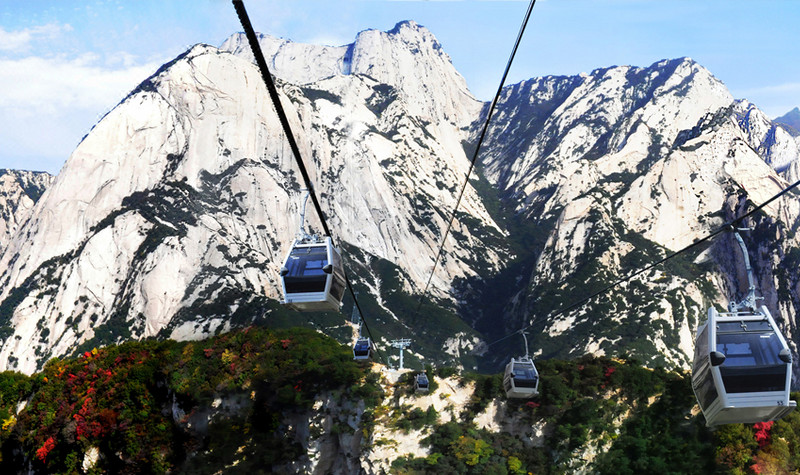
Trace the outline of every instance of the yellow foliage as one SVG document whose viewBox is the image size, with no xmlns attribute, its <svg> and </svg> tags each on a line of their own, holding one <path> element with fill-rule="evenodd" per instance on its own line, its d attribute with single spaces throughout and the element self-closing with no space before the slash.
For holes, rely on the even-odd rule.
<svg viewBox="0 0 800 475">
<path fill-rule="evenodd" d="M 520 459 L 514 456 L 510 456 L 507 460 L 508 468 L 510 472 L 514 474 L 522 475 L 526 472 L 522 468 L 522 463 Z"/>
<path fill-rule="evenodd" d="M 495 452 L 488 443 L 480 439 L 476 439 L 471 437 L 460 436 L 459 439 L 451 443 L 451 447 L 456 457 L 468 465 L 473 466 L 483 463 Z"/>
<path fill-rule="evenodd" d="M 194 350 L 194 344 L 192 343 L 187 343 L 183 349 L 182 354 L 182 356 L 184 360 L 188 360 L 192 357 Z"/>
<path fill-rule="evenodd" d="M 16 419 L 14 415 L 11 415 L 11 416 L 3 421 L 2 428 L 3 431 L 6 431 L 13 427 L 16 422 Z"/>
<path fill-rule="evenodd" d="M 236 357 L 236 355 L 231 351 L 227 349 L 221 354 L 221 359 L 224 364 L 228 365 L 232 363 Z"/>
</svg>

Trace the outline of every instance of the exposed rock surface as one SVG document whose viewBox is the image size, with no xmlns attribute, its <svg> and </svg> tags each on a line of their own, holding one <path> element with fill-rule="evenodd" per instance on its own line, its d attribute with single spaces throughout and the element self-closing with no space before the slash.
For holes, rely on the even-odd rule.
<svg viewBox="0 0 800 475">
<path fill-rule="evenodd" d="M 573 77 L 550 77 L 532 79 L 506 88 L 481 161 L 485 175 L 499 190 L 523 227 L 542 234 L 529 240 L 533 257 L 527 279 L 517 280 L 516 293 L 507 289 L 500 312 L 506 314 L 504 333 L 531 324 L 532 350 L 545 357 L 574 355 L 583 353 L 610 354 L 624 350 L 654 364 L 685 365 L 692 354 L 694 331 L 711 303 L 724 309 L 729 298 L 740 298 L 745 285 L 736 263 L 740 263 L 739 250 L 727 244 L 716 245 L 713 255 L 695 253 L 679 266 L 657 268 L 637 279 L 565 313 L 560 310 L 641 268 L 710 234 L 726 222 L 749 211 L 739 199 L 761 204 L 787 186 L 799 163 L 797 142 L 749 102 L 735 101 L 722 83 L 690 58 L 653 63 L 649 68 L 613 67 Z M 782 272 L 778 278 L 773 270 L 800 245 L 793 230 L 799 225 L 800 205 L 794 195 L 769 205 L 756 220 L 773 231 L 746 236 L 769 308 L 788 317 L 786 330 L 793 328 L 799 300 L 797 292 L 775 290 L 794 287 L 798 272 Z M 502 277 L 485 287 L 512 280 Z"/>
<path fill-rule="evenodd" d="M 0 249 L 4 248 L 29 216 L 31 210 L 36 202 L 55 177 L 45 172 L 37 172 L 13 170 L 0 170 Z"/>
<path fill-rule="evenodd" d="M 430 288 L 437 307 L 420 316 L 407 297 L 425 285 L 485 114 L 431 32 L 413 22 L 400 22 L 392 31 L 363 30 L 350 45 L 335 47 L 300 44 L 264 35 L 259 39 L 278 82 L 279 93 L 336 242 L 345 249 L 353 281 L 365 291 L 382 319 L 459 362 L 496 368 L 522 345 L 506 336 L 528 326 L 532 353 L 541 357 L 627 353 L 651 365 L 686 366 L 692 351 L 693 334 L 710 304 L 722 307 L 744 287 L 737 252 L 723 235 L 712 249 L 699 248 L 577 308 L 562 310 L 625 275 L 686 246 L 771 197 L 800 175 L 798 140 L 746 101 L 736 101 L 718 79 L 690 58 L 664 60 L 647 67 L 611 67 L 576 76 L 534 78 L 505 88 L 481 154 L 481 178 L 470 180 Z M 219 48 L 199 44 L 161 68 L 99 122 L 71 156 L 57 178 L 3 175 L 8 192 L 0 259 L 0 366 L 31 373 L 51 356 L 69 354 L 82 347 L 149 337 L 194 339 L 269 318 L 280 293 L 277 271 L 297 230 L 302 185 L 284 135 L 244 37 L 236 33 Z M 746 236 L 764 299 L 789 336 L 795 335 L 800 297 L 799 203 L 795 194 L 770 205 L 751 222 L 756 230 Z M 319 329 L 349 331 L 337 316 Z M 37 203 L 27 190 L 48 188 Z M 307 214 L 311 229 L 321 229 L 313 211 Z M 490 347 L 485 344 L 502 337 L 508 344 Z M 380 334 L 381 343 L 404 335 Z M 415 359 L 428 355 L 416 348 Z"/>
<path fill-rule="evenodd" d="M 229 328 L 229 316 L 261 296 L 278 299 L 277 271 L 297 229 L 301 189 L 290 152 L 257 68 L 244 58 L 200 44 L 164 66 L 107 115 L 81 143 L 0 258 L 6 338 L 0 351 L 0 365 L 30 372 L 52 355 L 66 354 L 93 337 L 98 343 L 159 335 L 184 339 L 195 338 Z M 363 32 L 354 46 L 353 66 L 346 73 L 304 82 L 301 86 L 281 82 L 281 95 L 337 243 L 346 242 L 406 270 L 410 288 L 421 288 L 427 280 L 456 189 L 468 166 L 461 143 L 467 136 L 462 128 L 480 108 L 430 33 L 413 23 L 403 23 L 391 32 Z M 505 250 L 484 244 L 482 236 L 498 236 L 502 233 L 470 186 L 461 207 L 469 228 L 458 218 L 433 282 L 433 293 L 446 298 L 451 279 L 498 267 Z M 309 213 L 310 225 L 319 231 L 318 221 Z M 294 44 L 298 55 L 308 47 Z M 384 58 L 381 62 L 368 63 L 369 58 Z"/>
</svg>

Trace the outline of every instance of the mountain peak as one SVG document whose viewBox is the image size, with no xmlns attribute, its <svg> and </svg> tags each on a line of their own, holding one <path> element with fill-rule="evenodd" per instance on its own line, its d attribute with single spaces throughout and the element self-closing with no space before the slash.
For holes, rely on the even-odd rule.
<svg viewBox="0 0 800 475">
<path fill-rule="evenodd" d="M 432 32 L 424 26 L 419 24 L 412 20 L 404 20 L 399 22 L 390 30 L 386 32 L 389 35 L 399 35 L 409 39 L 415 37 L 419 40 L 426 38 L 432 38 L 434 42 L 438 45 L 438 42 Z"/>
<path fill-rule="evenodd" d="M 781 125 L 793 136 L 800 136 L 800 108 L 796 107 L 795 108 L 783 115 L 775 119 L 774 122 Z"/>
<path fill-rule="evenodd" d="M 429 31 L 427 29 L 419 24 L 412 20 L 402 20 L 395 25 L 393 29 L 390 30 L 386 33 L 393 34 L 399 33 L 402 29 L 407 28 L 413 30 L 418 30 L 423 29 L 421 30 Z"/>
<path fill-rule="evenodd" d="M 266 35 L 259 35 L 259 41 L 271 72 L 287 82 L 298 85 L 306 85 L 344 76 L 362 76 L 392 87 L 400 98 L 405 99 L 415 110 L 432 119 L 440 117 L 454 124 L 465 114 L 476 115 L 480 104 L 469 91 L 465 80 L 458 72 L 434 35 L 426 28 L 411 20 L 405 20 L 398 23 L 389 31 L 370 29 L 359 32 L 353 43 L 337 47 L 299 43 Z M 243 34 L 238 33 L 228 38 L 219 48 L 252 61 L 252 53 Z"/>
</svg>

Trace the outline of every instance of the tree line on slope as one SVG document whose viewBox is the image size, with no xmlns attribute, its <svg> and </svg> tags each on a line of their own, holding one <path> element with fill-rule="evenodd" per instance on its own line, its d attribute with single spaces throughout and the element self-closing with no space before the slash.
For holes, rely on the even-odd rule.
<svg viewBox="0 0 800 475">
<path fill-rule="evenodd" d="M 191 342 L 155 341 L 130 342 L 87 351 L 78 358 L 51 359 L 42 371 L 31 376 L 9 371 L 0 374 L 0 467 L 4 472 L 65 473 L 120 473 L 215 472 L 244 473 L 288 466 L 307 455 L 296 430 L 287 423 L 288 416 L 308 417 L 322 392 L 333 392 L 335 400 L 363 408 L 355 428 L 338 419 L 329 431 L 359 433 L 362 452 L 372 444 L 372 430 L 379 421 L 398 431 L 419 431 L 430 454 L 424 457 L 402 456 L 392 463 L 392 473 L 567 473 L 581 465 L 599 473 L 779 473 L 800 470 L 800 415 L 796 412 L 775 423 L 725 426 L 711 433 L 696 412 L 688 374 L 640 367 L 637 362 L 587 356 L 571 361 L 541 360 L 536 363 L 541 375 L 540 395 L 533 400 L 505 400 L 501 375 L 459 374 L 451 368 L 426 368 L 432 383 L 432 396 L 439 377 L 455 376 L 462 386 L 475 387 L 463 411 L 444 424 L 435 409 L 425 411 L 398 403 L 401 396 L 410 396 L 414 378 L 407 376 L 396 385 L 394 400 L 386 398 L 377 374 L 352 360 L 351 349 L 309 329 L 272 330 L 251 328 L 200 341 Z M 473 420 L 493 403 L 497 409 L 496 421 L 514 422 L 531 434 L 539 427 L 542 436 L 536 444 L 517 432 L 480 430 Z"/>
</svg>

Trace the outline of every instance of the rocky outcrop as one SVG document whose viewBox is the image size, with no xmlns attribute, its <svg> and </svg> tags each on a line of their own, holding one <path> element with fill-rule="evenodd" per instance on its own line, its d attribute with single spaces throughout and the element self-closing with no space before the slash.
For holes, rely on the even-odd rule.
<svg viewBox="0 0 800 475">
<path fill-rule="evenodd" d="M 517 342 L 488 349 L 487 342 L 506 339 L 521 328 L 529 329 L 531 353 L 541 357 L 629 354 L 654 366 L 685 367 L 692 352 L 693 333 L 709 305 L 725 306 L 742 281 L 726 252 L 701 248 L 568 312 L 563 310 L 620 278 L 703 237 L 751 203 L 762 203 L 799 175 L 798 141 L 747 101 L 737 101 L 710 72 L 689 58 L 660 61 L 648 67 L 610 67 L 572 77 L 552 76 L 527 80 L 505 88 L 481 152 L 481 177 L 468 181 L 450 237 L 442 244 L 442 234 L 470 165 L 468 159 L 487 108 L 475 99 L 434 36 L 423 27 L 407 20 L 390 31 L 362 30 L 349 46 L 304 45 L 263 35 L 260 39 L 335 242 L 345 249 L 346 263 L 376 318 L 380 344 L 411 333 L 422 343 L 410 356 L 494 371 L 521 348 Z M 277 271 L 298 228 L 302 186 L 291 153 L 244 36 L 236 33 L 219 48 L 199 44 L 161 68 L 100 121 L 75 150 L 56 179 L 37 202 L 15 187 L 14 213 L 7 212 L 0 266 L 0 366 L 30 373 L 52 356 L 74 353 L 78 348 L 147 337 L 193 339 L 268 320 L 279 312 Z M 800 302 L 796 261 L 799 208 L 795 201 L 782 199 L 757 218 L 752 243 L 761 290 L 773 314 L 784 315 L 785 332 L 792 335 Z M 344 339 L 352 337 L 339 315 L 301 321 Z M 430 278 L 432 306 L 421 313 L 418 294 Z M 445 252 L 434 275 L 429 275 L 440 244 Z M 308 227 L 319 232 L 319 219 L 309 212 Z"/>
<path fill-rule="evenodd" d="M 103 118 L 81 143 L 0 258 L 3 340 L 0 366 L 30 372 L 53 355 L 67 354 L 89 339 L 98 344 L 155 336 L 192 339 L 230 328 L 230 313 L 241 313 L 244 325 L 263 314 L 261 301 L 280 298 L 276 274 L 296 231 L 302 192 L 290 152 L 257 68 L 244 58 L 200 44 L 164 66 Z M 403 23 L 389 33 L 365 32 L 358 36 L 349 72 L 295 84 L 281 83 L 281 96 L 337 243 L 348 243 L 373 256 L 386 260 L 408 272 L 407 292 L 425 285 L 456 189 L 468 166 L 461 143 L 467 135 L 460 127 L 479 106 L 430 33 L 413 23 Z M 451 280 L 498 266 L 506 250 L 482 242 L 501 233 L 474 190 L 469 186 L 444 259 L 433 279 L 433 293 L 447 299 Z M 318 220 L 309 213 L 310 228 L 319 230 Z M 383 57 L 391 49 L 394 59 Z"/>
<path fill-rule="evenodd" d="M 29 215 L 32 208 L 50 184 L 54 177 L 48 173 L 14 170 L 0 170 L 0 249 L 5 248 Z"/>
<path fill-rule="evenodd" d="M 649 68 L 613 67 L 578 76 L 537 78 L 506 88 L 483 155 L 483 174 L 503 192 L 507 206 L 514 210 L 522 227 L 541 230 L 530 273 L 502 311 L 508 316 L 504 332 L 531 325 L 532 350 L 545 357 L 629 352 L 654 364 L 685 366 L 692 353 L 694 331 L 709 305 L 726 306 L 728 299 L 736 298 L 735 286 L 719 287 L 720 279 L 740 282 L 733 266 L 717 265 L 722 256 L 695 253 L 682 264 L 656 270 L 563 314 L 559 311 L 645 266 L 704 237 L 735 216 L 727 212 L 729 198 L 744 194 L 751 203 L 761 204 L 788 185 L 783 176 L 790 176 L 798 161 L 798 148 L 793 138 L 750 103 L 734 100 L 723 84 L 689 57 L 652 64 Z M 793 233 L 779 232 L 770 236 L 761 235 L 758 242 L 774 248 L 773 256 L 759 268 L 765 296 L 781 285 L 771 270 L 797 242 Z M 782 230 L 797 228 L 800 209 L 795 201 L 786 198 L 766 209 L 767 219 Z M 785 292 L 782 303 L 775 297 L 770 309 L 795 313 L 784 305 L 798 300 L 797 293 Z"/>
</svg>

